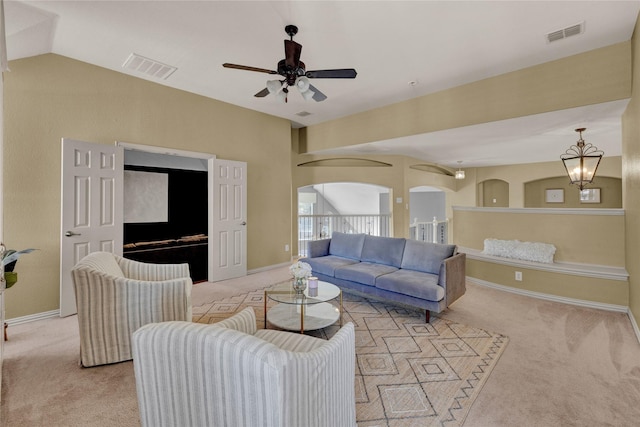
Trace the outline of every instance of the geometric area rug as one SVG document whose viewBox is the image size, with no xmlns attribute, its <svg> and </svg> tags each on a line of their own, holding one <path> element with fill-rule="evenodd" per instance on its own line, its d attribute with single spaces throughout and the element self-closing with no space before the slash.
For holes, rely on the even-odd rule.
<svg viewBox="0 0 640 427">
<path fill-rule="evenodd" d="M 424 323 L 424 312 L 352 295 L 345 292 L 343 296 L 343 323 L 354 322 L 356 336 L 356 373 L 354 381 L 356 396 L 356 416 L 358 427 L 461 426 L 474 402 L 509 341 L 508 337 L 442 319 L 432 314 L 430 323 Z M 248 305 L 254 307 L 259 329 L 264 327 L 264 289 L 251 292 L 193 307 L 193 322 L 214 323 L 230 316 Z M 339 329 L 339 324 L 315 331 L 308 334 L 328 339 Z"/>
</svg>

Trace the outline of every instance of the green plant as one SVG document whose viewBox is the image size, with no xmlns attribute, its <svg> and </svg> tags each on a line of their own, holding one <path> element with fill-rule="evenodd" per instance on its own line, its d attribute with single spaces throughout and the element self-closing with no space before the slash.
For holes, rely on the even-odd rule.
<svg viewBox="0 0 640 427">
<path fill-rule="evenodd" d="M 28 248 L 24 250 L 18 251 L 11 249 L 5 251 L 2 256 L 2 265 L 4 269 L 4 273 L 6 285 L 7 289 L 13 286 L 17 281 L 17 273 L 13 271 L 17 262 L 19 258 L 22 254 L 26 254 L 32 252 L 37 249 Z"/>
</svg>

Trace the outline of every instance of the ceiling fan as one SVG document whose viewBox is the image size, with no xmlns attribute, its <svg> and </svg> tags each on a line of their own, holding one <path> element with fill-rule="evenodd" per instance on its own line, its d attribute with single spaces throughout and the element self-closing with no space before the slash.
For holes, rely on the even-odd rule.
<svg viewBox="0 0 640 427">
<path fill-rule="evenodd" d="M 293 37 L 297 34 L 298 28 L 294 25 L 286 25 L 285 32 L 290 36 L 290 40 L 284 40 L 285 58 L 279 61 L 277 67 L 278 71 L 254 67 L 228 63 L 224 63 L 222 67 L 273 74 L 277 74 L 283 77 L 283 80 L 273 80 L 267 81 L 267 87 L 254 95 L 257 97 L 264 97 L 271 93 L 277 96 L 283 102 L 287 102 L 287 96 L 289 91 L 288 87 L 297 87 L 302 95 L 307 100 L 312 99 L 318 102 L 322 101 L 326 99 L 326 95 L 310 84 L 309 79 L 318 78 L 355 78 L 357 74 L 356 70 L 352 68 L 344 69 L 337 69 L 306 71 L 305 65 L 300 59 L 302 47 L 299 43 L 293 41 Z"/>
</svg>

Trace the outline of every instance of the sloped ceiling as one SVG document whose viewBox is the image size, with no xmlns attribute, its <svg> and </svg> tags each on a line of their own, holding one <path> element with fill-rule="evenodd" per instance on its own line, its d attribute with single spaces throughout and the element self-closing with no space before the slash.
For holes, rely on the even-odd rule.
<svg viewBox="0 0 640 427">
<path fill-rule="evenodd" d="M 631 39 L 640 6 L 638 1 L 206 1 L 118 1 L 114 0 L 28 1 L 5 0 L 8 54 L 10 60 L 51 52 L 289 120 L 295 128 L 311 125 Z M 620 102 L 507 121 L 336 150 L 330 155 L 403 154 L 454 168 L 461 159 L 466 167 L 558 160 L 558 147 L 568 146 L 576 140 L 573 128 L 587 126 L 586 138 L 610 155 L 620 155 L 620 117 L 627 103 Z M 224 61 L 273 70 L 284 55 L 283 43 L 286 24 L 296 24 L 300 30 L 295 40 L 303 45 L 301 58 L 310 70 L 353 67 L 359 72 L 356 80 L 316 79 L 312 83 L 329 97 L 323 102 L 307 102 L 293 89 L 284 105 L 271 96 L 257 98 L 252 95 L 263 89 L 272 75 L 222 68 Z M 167 80 L 157 80 L 121 67 L 132 52 L 178 68 Z M 580 23 L 585 32 L 548 44 L 546 34 Z"/>
</svg>

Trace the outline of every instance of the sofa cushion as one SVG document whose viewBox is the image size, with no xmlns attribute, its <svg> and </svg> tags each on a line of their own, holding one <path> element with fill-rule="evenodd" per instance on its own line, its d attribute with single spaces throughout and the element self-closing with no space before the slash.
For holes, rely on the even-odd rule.
<svg viewBox="0 0 640 427">
<path fill-rule="evenodd" d="M 398 268 L 389 265 L 364 262 L 362 262 L 338 268 L 336 268 L 334 277 L 345 280 L 351 281 L 370 286 L 375 286 L 376 278 L 379 276 L 387 274 L 396 271 Z"/>
<path fill-rule="evenodd" d="M 336 269 L 347 265 L 356 264 L 360 262 L 358 261 L 347 258 L 332 255 L 328 255 L 328 256 L 312 258 L 305 258 L 301 260 L 307 263 L 311 266 L 313 273 L 319 273 L 328 276 L 334 277 Z"/>
<path fill-rule="evenodd" d="M 443 299 L 445 295 L 445 289 L 438 285 L 439 276 L 436 274 L 432 274 L 418 271 L 401 269 L 394 272 L 377 277 L 375 284 L 377 288 L 408 295 L 431 301 L 439 301 Z"/>
<path fill-rule="evenodd" d="M 440 265 L 444 259 L 451 257 L 455 253 L 456 245 L 439 244 L 414 240 L 407 240 L 401 264 L 401 269 L 406 269 L 435 274 L 439 274 Z"/>
<path fill-rule="evenodd" d="M 362 251 L 361 261 L 393 266 L 399 268 L 401 265 L 406 239 L 402 238 L 383 237 L 377 236 L 366 235 L 364 239 L 364 243 Z"/>
<path fill-rule="evenodd" d="M 350 234 L 338 232 L 333 232 L 329 248 L 329 254 L 332 255 L 348 258 L 360 261 L 365 235 L 363 234 Z"/>
</svg>

